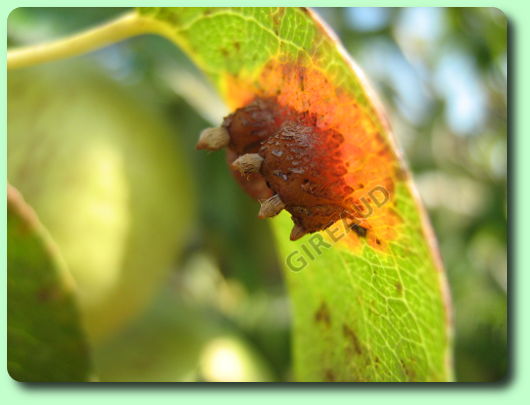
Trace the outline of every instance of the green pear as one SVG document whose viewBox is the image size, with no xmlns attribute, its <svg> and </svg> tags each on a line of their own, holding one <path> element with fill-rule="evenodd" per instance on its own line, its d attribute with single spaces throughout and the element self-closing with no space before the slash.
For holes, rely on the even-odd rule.
<svg viewBox="0 0 530 405">
<path fill-rule="evenodd" d="M 135 94 L 129 92 L 95 68 L 76 62 L 67 61 L 8 73 L 8 178 L 35 210 L 54 239 L 76 282 L 76 289 L 86 328 L 92 342 L 96 342 L 116 331 L 144 308 L 165 279 L 179 253 L 194 218 L 192 192 L 184 156 L 178 145 L 178 137 L 148 105 Z"/>
</svg>

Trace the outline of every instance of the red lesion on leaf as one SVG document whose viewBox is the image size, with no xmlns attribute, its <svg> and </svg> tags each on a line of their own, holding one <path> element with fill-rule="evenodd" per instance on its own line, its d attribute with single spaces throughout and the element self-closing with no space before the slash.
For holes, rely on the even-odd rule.
<svg viewBox="0 0 530 405">
<path fill-rule="evenodd" d="M 358 245 L 363 238 L 374 248 L 384 249 L 389 241 L 396 237 L 395 227 L 401 222 L 393 208 L 396 174 L 399 170 L 399 163 L 388 142 L 381 134 L 382 128 L 377 122 L 377 117 L 358 102 L 352 94 L 333 84 L 320 70 L 306 66 L 299 62 L 289 63 L 271 60 L 256 77 L 232 76 L 227 74 L 222 82 L 226 98 L 233 109 L 261 102 L 261 107 L 249 112 L 261 118 L 255 126 L 252 137 L 232 138 L 228 156 L 229 163 L 242 153 L 257 152 L 266 157 L 262 170 L 269 184 L 255 174 L 244 178 L 239 175 L 239 179 L 247 191 L 256 198 L 265 198 L 271 195 L 270 186 L 277 192 L 282 182 L 282 165 L 286 166 L 285 155 L 290 159 L 289 168 L 293 168 L 292 161 L 299 161 L 310 172 L 309 176 L 294 177 L 294 189 L 283 191 L 282 199 L 294 200 L 288 195 L 306 187 L 310 191 L 307 197 L 307 205 L 323 205 L 320 214 L 311 211 L 312 220 L 298 221 L 310 232 L 323 229 L 340 219 L 345 218 L 366 230 L 362 236 L 357 232 L 350 232 L 345 240 L 351 245 Z M 288 144 L 284 138 L 289 136 L 289 131 L 303 134 Z M 232 121 L 224 124 L 235 128 L 240 124 L 232 117 Z M 303 212 L 298 215 L 294 212 L 293 221 L 304 217 Z M 326 208 L 324 201 L 341 209 Z"/>
</svg>

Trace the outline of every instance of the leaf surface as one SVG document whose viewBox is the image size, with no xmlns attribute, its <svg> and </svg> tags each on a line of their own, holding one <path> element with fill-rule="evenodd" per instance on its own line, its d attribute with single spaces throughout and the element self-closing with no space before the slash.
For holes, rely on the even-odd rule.
<svg viewBox="0 0 530 405">
<path fill-rule="evenodd" d="M 314 117 L 314 126 L 321 134 L 323 146 L 339 140 L 341 152 L 329 156 L 346 185 L 341 190 L 348 205 L 359 215 L 356 223 L 339 221 L 326 230 L 293 242 L 288 240 L 292 223 L 285 212 L 273 221 L 278 245 L 285 264 L 285 271 L 292 303 L 294 323 L 294 366 L 296 379 L 304 381 L 444 381 L 451 378 L 449 299 L 445 278 L 429 227 L 406 170 L 396 151 L 390 130 L 361 72 L 348 58 L 339 43 L 310 10 L 297 8 L 142 8 L 137 11 L 154 22 L 155 30 L 177 43 L 207 75 L 231 109 L 244 106 L 256 97 L 273 97 L 280 106 Z M 324 178 L 332 173 L 317 173 Z"/>
<path fill-rule="evenodd" d="M 73 287 L 72 282 L 58 257 L 57 249 L 38 220 L 34 212 L 25 202 L 17 190 L 10 186 L 8 190 L 8 278 L 8 371 L 15 380 L 27 382 L 59 382 L 88 381 L 90 374 L 90 361 L 85 337 L 80 324 L 80 318 L 73 295 Z"/>
</svg>

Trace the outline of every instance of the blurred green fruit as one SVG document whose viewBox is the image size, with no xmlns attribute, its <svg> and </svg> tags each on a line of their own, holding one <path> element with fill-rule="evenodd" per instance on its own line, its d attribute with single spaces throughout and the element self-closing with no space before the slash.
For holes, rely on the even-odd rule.
<svg viewBox="0 0 530 405">
<path fill-rule="evenodd" d="M 244 338 L 239 336 L 210 309 L 188 304 L 172 285 L 160 294 L 147 311 L 119 333 L 95 350 L 93 354 L 96 372 L 101 382 L 166 382 L 189 381 L 272 381 L 271 373 L 265 360 Z"/>
<path fill-rule="evenodd" d="M 88 333 L 94 342 L 116 330 L 144 307 L 167 274 L 172 262 L 177 256 L 193 217 L 193 205 L 183 157 L 175 138 L 157 115 L 140 100 L 97 70 L 77 63 L 63 62 L 8 73 L 8 178 L 35 210 L 59 246 L 62 254 L 77 283 L 78 295 Z"/>
<path fill-rule="evenodd" d="M 184 304 L 173 286 L 164 289 L 144 313 L 117 334 L 93 351 L 93 356 L 96 372 L 100 381 L 107 382 L 162 382 L 193 381 L 197 379 L 198 360 L 203 346 L 218 328 L 211 313 Z"/>
</svg>

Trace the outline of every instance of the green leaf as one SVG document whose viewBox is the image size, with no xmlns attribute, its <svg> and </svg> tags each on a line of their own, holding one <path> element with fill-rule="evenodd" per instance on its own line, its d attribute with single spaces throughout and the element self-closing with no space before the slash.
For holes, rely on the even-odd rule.
<svg viewBox="0 0 530 405">
<path fill-rule="evenodd" d="M 294 326 L 294 365 L 296 379 L 304 381 L 445 381 L 451 379 L 451 331 L 447 285 L 430 230 L 408 174 L 395 148 L 390 131 L 371 92 L 363 81 L 361 71 L 353 65 L 332 35 L 309 10 L 297 8 L 141 8 L 138 13 L 153 20 L 156 30 L 177 43 L 209 77 L 229 106 L 236 108 L 244 106 L 256 97 L 268 97 L 301 114 L 307 112 L 319 118 L 319 129 L 337 131 L 341 140 L 341 149 L 335 164 L 343 171 L 352 210 L 366 197 L 372 210 L 355 225 L 343 227 L 340 221 L 327 230 L 294 242 L 289 242 L 289 229 L 292 225 L 286 214 L 282 214 L 274 223 L 279 249 L 283 258 L 293 308 Z M 375 197 L 374 190 L 384 191 L 384 201 Z M 323 138 L 325 150 L 332 140 Z"/>
<path fill-rule="evenodd" d="M 87 381 L 90 374 L 90 363 L 87 344 L 80 323 L 80 317 L 73 294 L 73 286 L 72 281 L 58 257 L 57 249 L 38 220 L 35 213 L 25 202 L 20 194 L 14 188 L 8 187 L 8 264 L 8 372 L 15 380 L 27 382 L 58 382 Z"/>
</svg>

